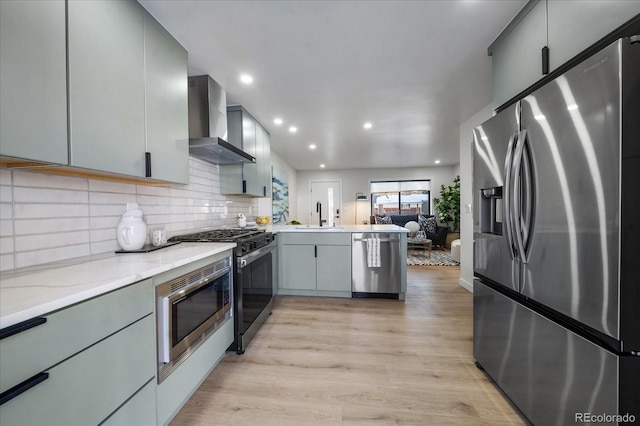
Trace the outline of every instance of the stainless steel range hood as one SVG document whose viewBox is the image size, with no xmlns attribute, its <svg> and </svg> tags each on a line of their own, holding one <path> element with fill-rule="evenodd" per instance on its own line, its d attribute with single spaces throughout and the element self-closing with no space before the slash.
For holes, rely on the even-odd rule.
<svg viewBox="0 0 640 426">
<path fill-rule="evenodd" d="M 188 104 L 189 126 L 189 151 L 190 155 L 214 164 L 232 164 L 255 163 L 255 158 L 237 147 L 226 141 L 227 133 L 226 92 L 208 75 L 188 77 Z"/>
</svg>

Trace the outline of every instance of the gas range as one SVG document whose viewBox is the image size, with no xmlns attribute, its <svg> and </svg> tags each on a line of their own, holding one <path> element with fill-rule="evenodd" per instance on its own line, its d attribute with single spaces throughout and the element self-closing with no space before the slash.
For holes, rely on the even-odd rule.
<svg viewBox="0 0 640 426">
<path fill-rule="evenodd" d="M 238 245 L 233 251 L 233 258 L 235 266 L 233 269 L 234 341 L 228 349 L 240 354 L 244 353 L 246 347 L 261 325 L 271 312 L 273 291 L 272 277 L 273 257 L 272 253 L 275 248 L 275 236 L 270 232 L 254 228 L 223 228 L 172 237 L 169 241 L 192 242 L 234 242 Z"/>
<path fill-rule="evenodd" d="M 257 228 L 224 228 L 205 231 L 182 235 L 172 237 L 168 241 L 193 242 L 237 242 L 237 247 L 235 251 L 236 256 L 242 256 L 269 244 L 274 240 L 273 234 Z"/>
</svg>

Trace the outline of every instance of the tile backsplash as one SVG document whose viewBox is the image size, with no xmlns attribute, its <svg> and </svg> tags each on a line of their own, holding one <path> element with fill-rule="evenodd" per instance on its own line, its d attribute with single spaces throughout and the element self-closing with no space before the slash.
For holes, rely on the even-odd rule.
<svg viewBox="0 0 640 426">
<path fill-rule="evenodd" d="M 207 227 L 236 226 L 238 213 L 244 213 L 249 218 L 258 214 L 258 199 L 244 196 L 226 196 L 219 193 L 219 167 L 190 157 L 190 183 L 186 185 L 174 185 L 167 187 L 157 187 L 37 173 L 21 170 L 0 169 L 0 270 L 7 270 L 111 252 L 119 249 L 116 238 L 116 228 L 121 216 L 126 210 L 126 203 L 138 203 L 148 227 L 164 226 L 169 237 Z"/>
</svg>

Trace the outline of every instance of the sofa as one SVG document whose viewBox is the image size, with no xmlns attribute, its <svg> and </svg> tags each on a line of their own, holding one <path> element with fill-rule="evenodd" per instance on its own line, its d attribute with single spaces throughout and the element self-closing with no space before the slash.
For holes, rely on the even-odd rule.
<svg viewBox="0 0 640 426">
<path fill-rule="evenodd" d="M 432 233 L 426 232 L 426 238 L 432 240 L 432 244 L 441 248 L 444 248 L 446 244 L 446 240 L 448 232 L 448 227 L 444 226 L 438 226 L 436 222 L 436 232 Z M 391 224 L 404 227 L 405 224 L 411 221 L 418 222 L 419 224 L 418 214 L 403 214 L 399 215 L 388 215 L 382 216 L 391 219 Z M 380 217 L 376 216 L 371 216 L 371 223 L 382 224 Z M 429 218 L 434 217 L 433 215 L 423 215 L 424 217 Z"/>
</svg>

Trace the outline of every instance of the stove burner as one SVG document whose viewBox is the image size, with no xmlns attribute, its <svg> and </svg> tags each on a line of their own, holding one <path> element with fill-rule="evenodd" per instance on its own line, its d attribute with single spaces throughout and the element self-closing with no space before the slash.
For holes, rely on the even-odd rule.
<svg viewBox="0 0 640 426">
<path fill-rule="evenodd" d="M 234 242 L 259 234 L 264 233 L 264 230 L 252 229 L 241 229 L 232 228 L 228 229 L 219 229 L 176 236 L 169 239 L 169 241 L 194 242 Z"/>
</svg>

